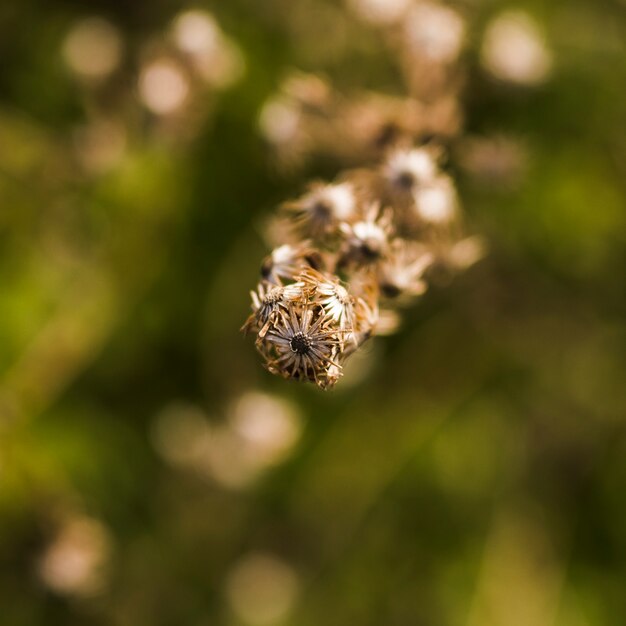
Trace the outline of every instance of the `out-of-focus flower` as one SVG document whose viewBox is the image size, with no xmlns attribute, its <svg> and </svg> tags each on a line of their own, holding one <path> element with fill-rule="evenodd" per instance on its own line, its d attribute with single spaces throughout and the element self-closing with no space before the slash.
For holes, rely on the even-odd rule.
<svg viewBox="0 0 626 626">
<path fill-rule="evenodd" d="M 229 424 L 234 433 L 239 435 L 252 455 L 261 466 L 269 466 L 280 462 L 289 454 L 300 438 L 302 426 L 300 415 L 295 406 L 286 400 L 261 392 L 251 391 L 242 395 L 235 404 L 229 417 Z"/>
<path fill-rule="evenodd" d="M 353 187 L 349 183 L 333 184 L 329 185 L 317 183 L 312 185 L 308 193 L 296 201 L 286 203 L 283 207 L 294 216 L 294 222 L 300 229 L 305 237 L 314 236 L 322 236 L 335 230 L 341 221 L 353 221 L 356 216 L 357 198 Z"/>
<path fill-rule="evenodd" d="M 463 270 L 473 265 L 484 257 L 486 253 L 486 244 L 482 237 L 478 236 L 471 236 L 457 242 L 449 251 L 447 260 L 455 269 Z"/>
<path fill-rule="evenodd" d="M 201 457 L 198 457 L 195 468 L 202 474 L 228 489 L 240 489 L 248 487 L 269 468 L 284 460 L 295 446 L 301 435 L 301 418 L 295 406 L 287 401 L 260 392 L 250 391 L 242 395 L 232 408 L 225 422 L 213 428 L 211 435 Z"/>
<path fill-rule="evenodd" d="M 406 42 L 408 50 L 415 58 L 421 62 L 441 63 L 446 64 L 453 63 L 458 58 L 464 42 L 465 34 L 465 25 L 463 20 L 457 12 L 450 8 L 441 4 L 424 0 L 415 4 L 408 14 L 404 24 Z"/>
<path fill-rule="evenodd" d="M 494 18 L 487 27 L 481 50 L 481 60 L 484 68 L 496 78 L 501 80 L 524 85 L 534 85 L 544 82 L 549 76 L 552 66 L 552 56 L 536 23 L 531 16 L 522 11 L 507 11 Z"/>
<path fill-rule="evenodd" d="M 346 250 L 344 254 L 345 262 L 370 263 L 376 262 L 383 257 L 387 250 L 390 236 L 393 230 L 393 216 L 390 210 L 381 211 L 378 205 L 372 204 L 364 218 L 351 225 L 345 222 L 340 225 L 340 230 L 346 241 Z"/>
<path fill-rule="evenodd" d="M 112 545 L 109 533 L 102 523 L 92 518 L 79 516 L 71 518 L 62 525 L 53 541 L 47 548 L 38 563 L 38 574 L 45 585 L 59 594 L 84 596 L 99 593 L 106 580 L 106 571 Z"/>
<path fill-rule="evenodd" d="M 298 577 L 295 572 L 288 564 L 272 555 L 258 552 L 246 555 L 234 566 L 227 577 L 226 594 L 232 610 L 242 622 L 250 626 L 268 626 L 281 623 L 288 617 L 295 604 L 299 589 Z"/>
<path fill-rule="evenodd" d="M 173 37 L 175 42 L 179 49 L 192 55 L 212 54 L 219 45 L 221 36 L 221 31 L 213 16 L 209 12 L 198 10 L 190 10 L 182 13 L 176 17 L 173 23 Z"/>
<path fill-rule="evenodd" d="M 198 472 L 226 489 L 239 490 L 247 488 L 256 481 L 266 467 L 264 463 L 260 463 L 243 438 L 228 425 L 219 425 L 213 429 L 205 453 L 196 461 L 195 468 Z"/>
<path fill-rule="evenodd" d="M 378 266 L 378 280 L 382 296 L 391 299 L 421 295 L 427 290 L 427 285 L 423 278 L 425 270 L 433 263 L 433 256 L 424 245 L 399 239 L 392 242 L 390 253 L 386 259 Z"/>
<path fill-rule="evenodd" d="M 427 186 L 419 187 L 414 193 L 415 210 L 419 217 L 426 222 L 435 224 L 449 222 L 455 215 L 458 203 L 455 188 L 450 178 L 444 175 L 441 175 Z"/>
<path fill-rule="evenodd" d="M 242 51 L 233 41 L 224 39 L 220 47 L 211 58 L 207 55 L 195 58 L 195 67 L 198 73 L 204 80 L 208 84 L 215 89 L 227 89 L 235 85 L 241 80 L 245 73 L 246 69 L 246 64 Z"/>
<path fill-rule="evenodd" d="M 112 73 L 118 66 L 121 60 L 123 44 L 120 34 L 116 27 L 106 20 L 99 17 L 93 17 L 78 21 L 67 34 L 62 47 L 63 56 L 69 68 L 79 76 L 90 79 L 103 79 Z"/>
<path fill-rule="evenodd" d="M 167 115 L 177 112 L 185 103 L 189 94 L 190 88 L 189 80 L 182 66 L 173 59 L 164 57 L 149 62 L 141 69 L 138 86 L 140 98 L 147 109 L 156 115 Z"/>
<path fill-rule="evenodd" d="M 437 174 L 438 169 L 433 151 L 424 147 L 407 150 L 401 149 L 392 151 L 388 157 L 383 167 L 383 176 L 394 189 L 403 192 L 410 193 L 419 185 L 430 183 Z"/>
<path fill-rule="evenodd" d="M 152 426 L 151 438 L 156 451 L 169 463 L 177 468 L 194 473 L 211 480 L 228 489 L 241 489 L 250 485 L 270 467 L 284 460 L 299 440 L 302 428 L 300 415 L 295 406 L 289 402 L 261 392 L 250 391 L 241 395 L 228 412 L 227 419 L 219 423 L 211 422 L 199 407 L 180 403 L 169 405 L 156 418 Z"/>
<path fill-rule="evenodd" d="M 348 0 L 349 5 L 355 13 L 365 20 L 374 24 L 385 25 L 396 23 L 402 19 L 412 4 L 413 0 Z"/>
<path fill-rule="evenodd" d="M 294 245 L 285 244 L 274 249 L 269 256 L 264 259 L 261 270 L 261 274 L 264 279 L 276 284 L 281 284 L 281 279 L 292 280 L 303 268 L 310 267 L 317 267 L 319 263 L 319 253 L 308 244 L 310 243 L 306 240 Z"/>
<path fill-rule="evenodd" d="M 231 86 L 239 81 L 245 70 L 245 64 L 242 52 L 236 44 L 224 34 L 212 15 L 205 11 L 194 9 L 185 12 L 176 17 L 172 26 L 172 34 L 175 45 L 190 58 L 192 64 L 198 73 L 208 84 L 217 89 L 223 89 Z"/>
<path fill-rule="evenodd" d="M 273 144 L 282 145 L 287 144 L 295 140 L 298 136 L 301 126 L 301 113 L 299 107 L 294 103 L 283 97 L 277 97 L 269 100 L 265 103 L 259 116 L 259 127 L 264 138 Z"/>
<path fill-rule="evenodd" d="M 291 72 L 283 81 L 281 87 L 281 91 L 284 95 L 303 109 L 307 109 L 313 111 L 318 111 L 323 110 L 329 103 L 333 94 L 332 90 L 326 80 L 313 74 L 298 72 Z"/>
<path fill-rule="evenodd" d="M 321 125 L 334 105 L 334 94 L 328 83 L 321 77 L 301 72 L 290 72 L 282 81 L 277 92 L 267 99 L 260 112 L 258 123 L 261 134 L 273 147 L 281 166 L 292 166 L 300 161 L 312 147 L 311 143 L 319 140 Z"/>
<path fill-rule="evenodd" d="M 211 434 L 210 426 L 206 415 L 197 406 L 179 403 L 175 403 L 164 408 L 156 418 L 152 430 L 152 442 L 157 452 L 168 462 L 174 465 L 192 467 L 205 453 Z"/>
</svg>

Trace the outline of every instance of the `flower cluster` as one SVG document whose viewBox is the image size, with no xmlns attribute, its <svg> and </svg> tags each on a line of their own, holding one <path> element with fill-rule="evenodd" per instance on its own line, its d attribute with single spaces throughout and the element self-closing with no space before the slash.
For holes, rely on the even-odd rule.
<svg viewBox="0 0 626 626">
<path fill-rule="evenodd" d="M 256 345 L 269 371 L 287 378 L 314 382 L 323 389 L 332 387 L 341 376 L 345 360 L 372 335 L 395 331 L 396 317 L 393 311 L 425 293 L 428 283 L 428 271 L 436 265 L 462 266 L 473 262 L 479 253 L 479 243 L 473 238 L 459 239 L 456 234 L 459 229 L 458 203 L 453 181 L 439 166 L 439 151 L 430 146 L 393 149 L 380 166 L 367 171 L 357 170 L 345 173 L 340 180 L 332 184 L 314 183 L 303 196 L 282 206 L 280 216 L 274 226 L 289 242 L 276 247 L 262 264 L 260 284 L 252 294 L 252 313 L 244 325 L 244 331 L 256 333 Z"/>
<path fill-rule="evenodd" d="M 460 209 L 455 184 L 445 167 L 448 142 L 459 131 L 459 84 L 453 67 L 463 43 L 464 24 L 460 16 L 442 5 L 426 2 L 415 5 L 408 0 L 397 11 L 416 16 L 379 20 L 391 37 L 400 28 L 407 30 L 397 51 L 409 98 L 372 95 L 341 98 L 320 78 L 301 75 L 290 77 L 263 109 L 260 120 L 262 132 L 284 160 L 316 151 L 337 156 L 362 167 L 347 169 L 332 182 L 313 182 L 301 197 L 283 204 L 270 229 L 275 248 L 262 264 L 260 283 L 252 295 L 252 312 L 242 329 L 256 335 L 256 346 L 270 372 L 289 379 L 315 382 L 322 390 L 332 387 L 341 377 L 346 360 L 372 336 L 391 333 L 398 327 L 398 309 L 419 298 L 442 269 L 464 269 L 481 256 L 482 246 L 477 237 L 464 237 Z M 355 0 L 353 8 L 370 22 L 378 13 L 379 4 Z"/>
<path fill-rule="evenodd" d="M 176 14 L 167 27 L 130 43 L 120 29 L 103 17 L 80 18 L 70 27 L 62 43 L 62 54 L 66 67 L 89 106 L 85 110 L 85 122 L 75 128 L 73 142 L 78 164 L 86 173 L 96 176 L 107 174 L 123 163 L 125 158 L 156 141 L 169 145 L 185 147 L 196 138 L 211 117 L 220 94 L 233 87 L 242 77 L 246 69 L 244 55 L 239 45 L 225 33 L 212 13 L 198 9 L 189 9 Z"/>
</svg>

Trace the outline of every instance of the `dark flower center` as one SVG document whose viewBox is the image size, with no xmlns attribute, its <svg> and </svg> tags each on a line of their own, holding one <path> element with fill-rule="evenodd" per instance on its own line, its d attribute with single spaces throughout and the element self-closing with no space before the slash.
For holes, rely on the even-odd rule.
<svg viewBox="0 0 626 626">
<path fill-rule="evenodd" d="M 396 124 L 392 123 L 388 123 L 381 127 L 376 137 L 374 142 L 377 148 L 383 148 L 388 145 L 392 143 L 394 139 L 398 136 L 400 130 Z"/>
<path fill-rule="evenodd" d="M 332 217 L 333 213 L 333 209 L 331 205 L 325 201 L 319 200 L 314 204 L 313 208 L 313 212 L 316 218 L 322 221 L 327 221 Z"/>
<path fill-rule="evenodd" d="M 290 342 L 290 346 L 292 351 L 298 354 L 303 355 L 307 354 L 310 350 L 311 342 L 307 336 L 302 333 L 297 333 L 291 338 Z"/>
<path fill-rule="evenodd" d="M 413 187 L 415 183 L 415 179 L 412 173 L 408 171 L 401 171 L 397 176 L 395 180 L 396 185 L 403 191 L 410 191 Z"/>
<path fill-rule="evenodd" d="M 401 289 L 397 286 L 391 283 L 383 283 L 381 286 L 381 291 L 385 297 L 390 298 L 394 298 L 398 297 L 401 293 Z"/>
<path fill-rule="evenodd" d="M 273 264 L 270 258 L 268 258 L 263 261 L 261 269 L 261 276 L 267 280 L 270 276 L 273 268 Z"/>
<path fill-rule="evenodd" d="M 369 237 L 361 243 L 360 250 L 363 256 L 366 261 L 374 261 L 378 260 L 381 256 L 381 243 L 377 239 Z"/>
</svg>

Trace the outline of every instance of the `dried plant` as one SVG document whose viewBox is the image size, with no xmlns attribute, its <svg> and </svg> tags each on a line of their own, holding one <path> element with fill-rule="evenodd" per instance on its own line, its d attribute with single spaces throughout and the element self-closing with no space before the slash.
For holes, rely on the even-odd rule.
<svg viewBox="0 0 626 626">
<path fill-rule="evenodd" d="M 261 112 L 261 129 L 275 148 L 281 163 L 296 163 L 310 152 L 329 153 L 354 162 L 366 161 L 362 167 L 343 171 L 333 183 L 314 181 L 300 198 L 282 204 L 269 234 L 278 245 L 262 263 L 260 284 L 252 294 L 252 312 L 241 330 L 256 334 L 256 346 L 268 371 L 288 379 L 315 382 L 322 390 L 332 387 L 341 376 L 345 362 L 369 337 L 394 332 L 398 325 L 397 310 L 425 293 L 434 268 L 463 269 L 483 254 L 480 238 L 463 236 L 462 218 L 454 181 L 444 168 L 448 143 L 460 130 L 458 61 L 466 25 L 458 13 L 437 3 L 404 3 L 407 15 L 379 21 L 404 74 L 408 96 L 404 98 L 368 94 L 341 98 L 322 78 L 298 74 L 289 78 Z M 363 9 L 368 2 L 351 3 L 370 22 L 373 14 Z"/>
</svg>

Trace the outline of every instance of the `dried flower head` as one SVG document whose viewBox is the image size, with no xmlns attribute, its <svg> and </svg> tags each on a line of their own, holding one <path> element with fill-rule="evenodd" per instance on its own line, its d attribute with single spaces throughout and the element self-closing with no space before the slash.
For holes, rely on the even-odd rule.
<svg viewBox="0 0 626 626">
<path fill-rule="evenodd" d="M 284 209 L 293 215 L 295 225 L 300 229 L 304 236 L 315 237 L 321 237 L 335 232 L 341 222 L 353 220 L 356 215 L 357 205 L 357 200 L 355 192 L 351 184 L 345 183 L 330 185 L 317 183 L 312 185 L 309 192 L 299 199 L 285 204 Z"/>
<path fill-rule="evenodd" d="M 404 240 L 396 239 L 391 244 L 390 253 L 378 267 L 378 282 L 380 286 L 381 295 L 387 299 L 394 300 L 421 295 L 427 290 L 427 284 L 424 278 L 424 273 L 434 260 L 433 254 L 421 244 Z"/>
<path fill-rule="evenodd" d="M 274 241 L 279 244 L 263 262 L 261 283 L 252 294 L 252 312 L 242 330 L 256 333 L 256 345 L 269 371 L 287 379 L 315 382 L 322 390 L 336 385 L 350 356 L 372 337 L 396 332 L 400 322 L 397 309 L 425 293 L 435 272 L 428 269 L 433 265 L 460 270 L 474 262 L 484 253 L 481 239 L 463 236 L 454 180 L 441 169 L 447 140 L 457 134 L 460 126 L 459 81 L 455 79 L 454 65 L 461 52 L 466 30 L 462 15 L 434 0 L 350 0 L 349 6 L 368 23 L 387 30 L 411 97 L 403 98 L 367 93 L 348 98 L 337 95 L 326 81 L 302 74 L 288 79 L 266 105 L 260 117 L 263 131 L 282 159 L 317 152 L 350 161 L 356 169 L 346 170 L 334 182 L 314 182 L 302 196 L 281 206 L 281 219 L 274 223 Z"/>
<path fill-rule="evenodd" d="M 364 218 L 353 224 L 343 222 L 340 227 L 341 232 L 345 238 L 346 245 L 342 263 L 361 265 L 376 262 L 383 258 L 387 251 L 391 234 L 393 230 L 393 211 L 389 209 L 381 211 L 378 205 L 372 204 Z"/>
<path fill-rule="evenodd" d="M 299 277 L 306 289 L 308 289 L 311 298 L 324 309 L 325 313 L 338 324 L 343 329 L 353 326 L 354 320 L 354 299 L 337 278 L 329 274 L 325 274 L 312 269 L 308 269 L 303 271 Z"/>
<path fill-rule="evenodd" d="M 337 357 L 342 348 L 342 339 L 343 331 L 335 321 L 327 315 L 322 306 L 312 304 L 291 303 L 287 311 L 281 311 L 264 338 L 258 338 L 257 347 L 266 360 L 266 366 L 270 371 L 291 379 L 312 381 L 323 387 L 328 385 L 327 376 L 329 368 L 333 365 L 338 368 Z"/>
<path fill-rule="evenodd" d="M 383 168 L 383 176 L 390 186 L 396 191 L 410 193 L 419 185 L 431 182 L 437 174 L 438 170 L 436 160 L 432 150 L 423 147 L 407 150 L 402 149 L 391 152 Z"/>
<path fill-rule="evenodd" d="M 246 333 L 253 329 L 257 332 L 260 338 L 264 337 L 270 325 L 281 309 L 287 307 L 289 303 L 302 298 L 304 285 L 303 283 L 296 283 L 285 286 L 277 285 L 263 281 L 258 286 L 256 291 L 251 291 L 252 305 L 253 312 L 245 323 L 242 329 Z"/>
<path fill-rule="evenodd" d="M 316 267 L 320 264 L 319 253 L 306 241 L 295 245 L 285 244 L 274 249 L 272 252 L 263 262 L 261 270 L 261 274 L 264 279 L 274 284 L 280 285 L 282 280 L 290 280 L 305 267 Z"/>
</svg>

